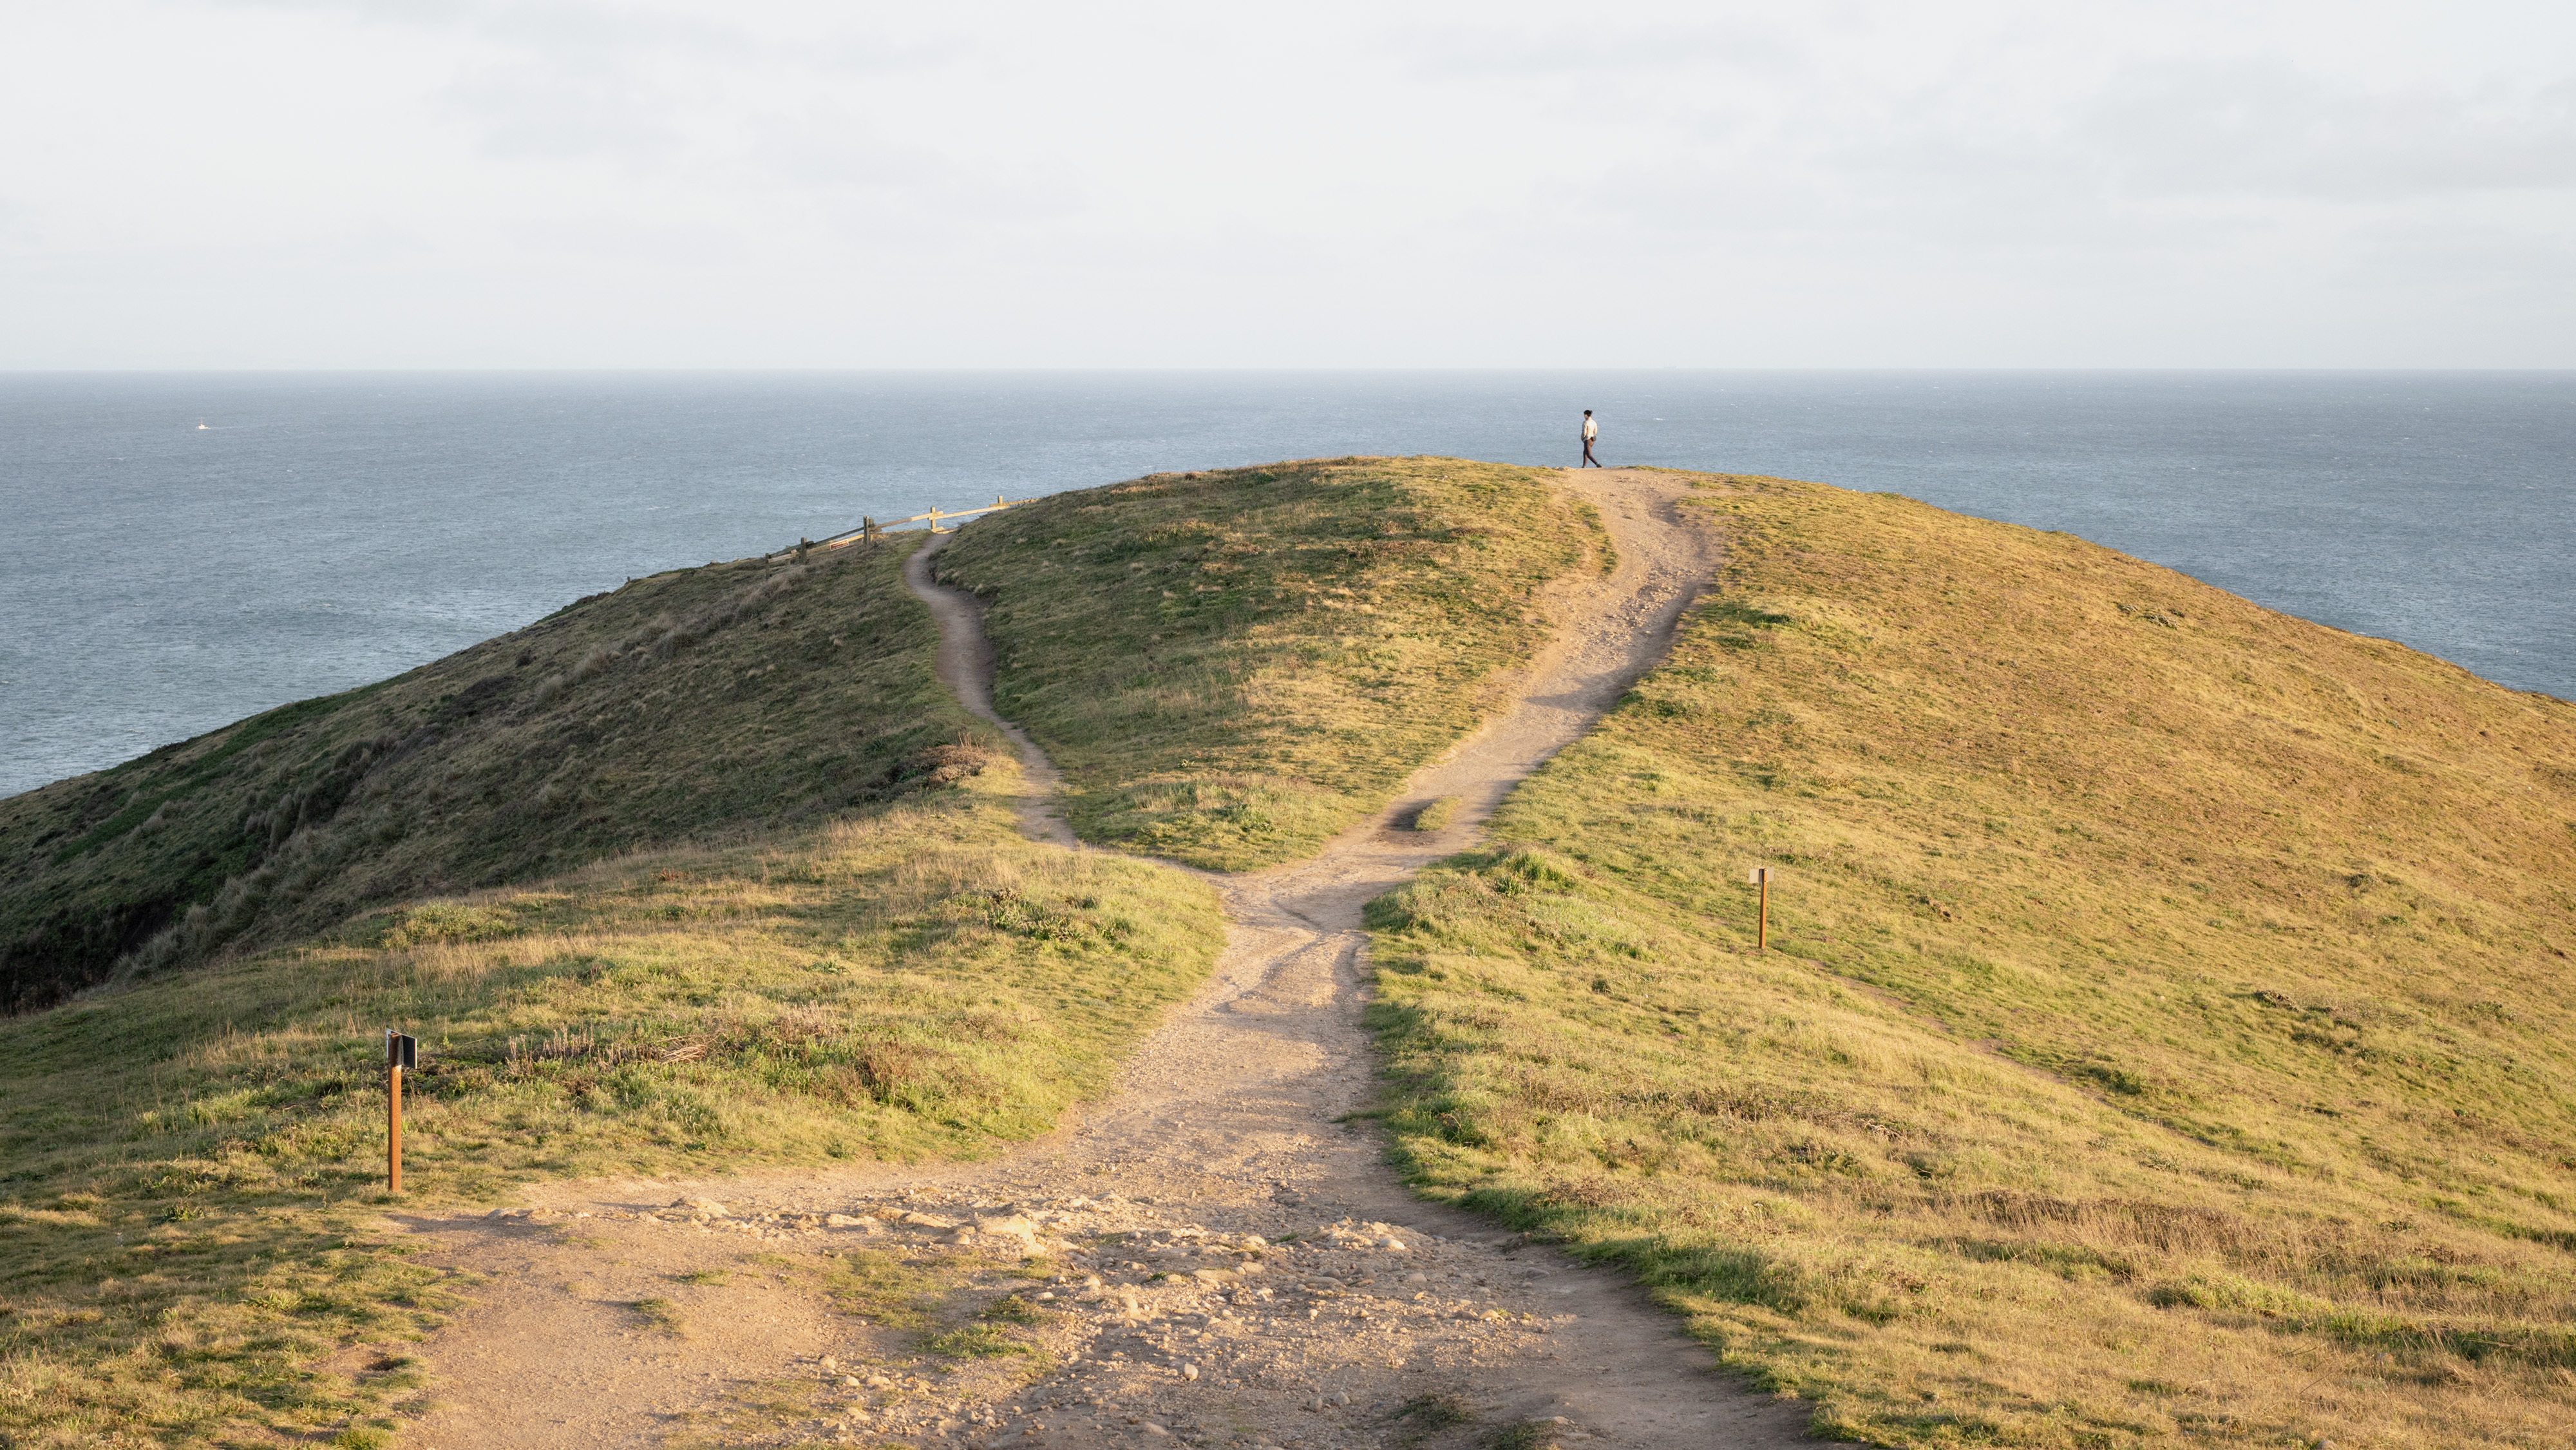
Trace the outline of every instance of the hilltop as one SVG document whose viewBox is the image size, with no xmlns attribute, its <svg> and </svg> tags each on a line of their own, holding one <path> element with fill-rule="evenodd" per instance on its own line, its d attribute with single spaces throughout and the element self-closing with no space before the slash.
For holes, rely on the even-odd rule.
<svg viewBox="0 0 2576 1450">
<path fill-rule="evenodd" d="M 1548 485 L 1544 471 L 1452 459 L 1342 460 L 1151 478 L 1042 500 L 965 533 L 937 558 L 940 578 L 985 598 L 984 628 L 997 656 L 996 707 L 1039 739 L 1067 781 L 1067 817 L 1085 839 L 1217 870 L 1238 871 L 1301 858 L 1377 807 L 1413 768 L 1463 737 L 1494 710 L 1508 677 L 1548 639 L 1551 584 L 1607 571 L 1614 558 L 1593 507 Z"/>
</svg>

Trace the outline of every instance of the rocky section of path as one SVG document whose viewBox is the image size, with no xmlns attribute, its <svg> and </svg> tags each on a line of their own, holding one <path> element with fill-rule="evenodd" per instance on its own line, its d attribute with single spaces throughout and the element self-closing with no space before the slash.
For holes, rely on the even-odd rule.
<svg viewBox="0 0 2576 1450">
<path fill-rule="evenodd" d="M 1180 1204 L 1118 1195 L 947 1200 L 887 1190 L 834 1200 L 683 1198 L 661 1209 L 516 1210 L 493 1216 L 490 1233 L 538 1249 L 602 1256 L 565 1296 L 622 1324 L 632 1374 L 594 1383 L 640 1403 L 592 1403 L 549 1425 L 514 1424 L 496 1443 L 613 1443 L 659 1429 L 678 1438 L 776 1444 L 804 1439 L 1080 1446 L 1151 1442 L 1284 1447 L 1475 1443 L 1513 1425 L 1538 1428 L 1543 1438 L 1614 1439 L 1583 1428 L 1621 1418 L 1619 1380 L 1495 1403 L 1477 1382 L 1508 1366 L 1562 1362 L 1602 1287 L 1506 1234 L 1450 1240 L 1413 1224 L 1344 1217 L 1323 1222 L 1277 1202 L 1211 1218 Z M 851 1279 L 884 1282 L 894 1265 L 938 1280 L 939 1309 L 927 1324 L 894 1330 L 849 1316 L 782 1313 L 798 1297 L 831 1297 Z M 748 1325 L 755 1341 L 794 1337 L 757 1375 L 704 1370 L 709 1351 Z M 621 1300 L 604 1283 L 621 1276 L 652 1292 Z M 1702 1429 L 1720 1424 L 1721 1407 L 1699 1407 Z"/>
<path fill-rule="evenodd" d="M 1716 1375 L 1708 1353 L 1620 1278 L 1406 1193 L 1384 1162 L 1382 1139 L 1350 1116 L 1374 1101 L 1374 1061 L 1361 1022 L 1360 907 L 1425 864 L 1462 848 L 1510 784 L 1579 733 L 1656 657 L 1715 556 L 1711 539 L 1677 515 L 1675 475 L 1610 471 L 1568 478 L 1599 505 L 1619 547 L 1618 570 L 1557 601 L 1558 645 L 1530 668 L 1515 707 L 1449 757 L 1419 772 L 1395 805 L 1310 860 L 1240 877 L 1215 877 L 1234 927 L 1213 982 L 1140 1048 L 1113 1095 L 1077 1121 L 995 1164 L 760 1173 L 719 1183 L 550 1184 L 498 1218 L 410 1223 L 439 1258 L 484 1286 L 423 1354 L 446 1399 L 417 1435 L 428 1447 L 713 1444 L 1395 1447 L 1781 1446 L 1800 1442 L 1804 1411 L 1743 1392 Z M 942 671 L 971 707 L 989 708 L 989 658 L 956 633 Z M 1454 824 L 1431 833 L 1399 826 L 1424 799 L 1459 798 Z M 943 619 L 974 621 L 972 604 L 932 585 L 919 558 L 916 583 Z"/>
</svg>

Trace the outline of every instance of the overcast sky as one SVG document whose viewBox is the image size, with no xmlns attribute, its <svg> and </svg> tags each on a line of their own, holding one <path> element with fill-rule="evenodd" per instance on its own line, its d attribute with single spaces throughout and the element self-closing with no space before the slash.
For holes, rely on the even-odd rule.
<svg viewBox="0 0 2576 1450">
<path fill-rule="evenodd" d="M 2554 3 L 1878 3 L 1101 5 L 690 3 L 0 1 L 0 368 L 1268 366 L 2576 367 L 2576 4 Z"/>
</svg>

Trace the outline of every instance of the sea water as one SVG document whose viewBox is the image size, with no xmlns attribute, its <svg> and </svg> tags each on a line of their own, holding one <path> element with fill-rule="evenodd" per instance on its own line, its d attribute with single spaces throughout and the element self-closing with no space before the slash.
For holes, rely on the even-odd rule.
<svg viewBox="0 0 2576 1450">
<path fill-rule="evenodd" d="M 1445 454 L 1557 467 L 1578 461 L 1581 409 L 1600 416 L 1602 460 L 1792 476 L 1911 495 L 1949 509 L 2083 535 L 2305 618 L 2410 644 L 2514 687 L 2576 697 L 2576 374 L 1962 373 L 1653 372 L 0 375 L 0 795 L 113 763 L 266 708 L 384 677 L 540 617 L 576 597 L 661 569 L 747 555 L 880 520 L 1183 470 L 1342 454 Z"/>
</svg>

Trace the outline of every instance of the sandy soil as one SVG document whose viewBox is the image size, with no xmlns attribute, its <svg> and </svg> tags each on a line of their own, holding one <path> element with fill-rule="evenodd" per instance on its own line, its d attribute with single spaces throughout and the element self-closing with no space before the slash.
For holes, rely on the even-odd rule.
<svg viewBox="0 0 2576 1450">
<path fill-rule="evenodd" d="M 1510 784 L 1583 731 L 1666 648 L 1675 620 L 1716 564 L 1715 542 L 1674 510 L 1675 475 L 1611 470 L 1565 475 L 1600 507 L 1618 548 L 1618 569 L 1550 600 L 1558 643 L 1527 669 L 1513 706 L 1312 860 L 1236 877 L 1213 876 L 1233 927 L 1214 980 L 1141 1047 L 1111 1098 L 997 1162 L 919 1170 L 880 1166 L 761 1173 L 719 1182 L 564 1183 L 490 1218 L 403 1221 L 471 1292 L 474 1303 L 420 1351 L 442 1401 L 410 1438 L 428 1447 L 738 1444 L 1386 1446 L 1775 1446 L 1802 1442 L 1803 1408 L 1741 1391 L 1631 1285 L 1479 1219 L 1412 1199 L 1392 1175 L 1375 1132 L 1341 1120 L 1374 1099 L 1373 1060 L 1361 1026 L 1360 907 L 1422 866 L 1467 846 Z M 973 601 L 931 582 L 932 540 L 906 576 L 943 621 L 942 677 L 989 719 L 991 662 Z M 1032 743 L 1012 729 L 1035 791 L 1024 815 L 1033 837 L 1070 841 L 1046 803 L 1056 777 Z M 888 1323 L 886 1277 L 908 1275 L 929 1308 L 912 1328 Z M 1462 799 L 1451 826 L 1428 834 L 1396 825 L 1441 795 Z M 1037 1353 L 965 1354 L 998 1323 Z"/>
</svg>

